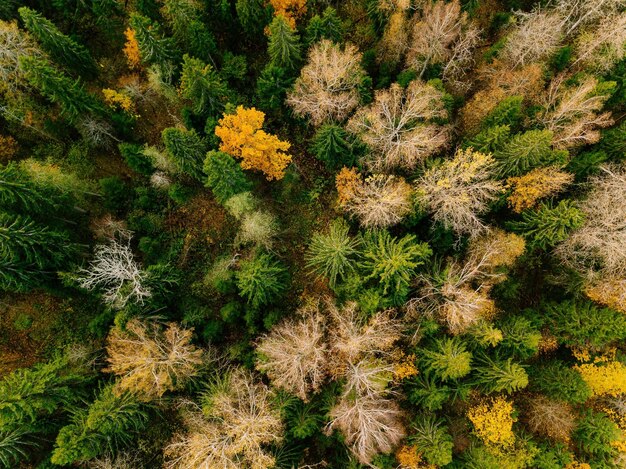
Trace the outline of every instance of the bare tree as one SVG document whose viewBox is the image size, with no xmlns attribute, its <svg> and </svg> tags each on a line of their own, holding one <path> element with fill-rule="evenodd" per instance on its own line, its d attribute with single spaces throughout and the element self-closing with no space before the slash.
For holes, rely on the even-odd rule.
<svg viewBox="0 0 626 469">
<path fill-rule="evenodd" d="M 407 215 L 411 212 L 412 208 L 411 196 L 412 192 L 411 188 L 403 178 L 391 175 L 374 174 L 363 181 L 359 180 L 349 193 L 346 199 L 342 201 L 342 206 L 345 211 L 356 216 L 364 227 L 383 227 L 397 224 Z"/>
<path fill-rule="evenodd" d="M 459 93 L 464 93 L 468 91 L 472 84 L 469 78 L 469 73 L 472 69 L 475 63 L 475 51 L 481 40 L 481 30 L 476 26 L 471 24 L 462 31 L 458 39 L 451 48 L 449 58 L 443 67 L 442 74 L 442 78 L 445 83 L 455 91 Z"/>
<path fill-rule="evenodd" d="M 98 244 L 95 249 L 94 258 L 87 268 L 79 270 L 77 279 L 80 287 L 90 290 L 101 290 L 104 301 L 119 309 L 123 308 L 130 300 L 141 303 L 152 294 L 145 284 L 147 274 L 141 270 L 134 258 L 130 245 L 131 236 L 121 236 L 120 240 L 112 239 L 106 244 Z"/>
<path fill-rule="evenodd" d="M 590 69 L 596 73 L 602 74 L 611 70 L 626 54 L 624 46 L 626 43 L 626 12 L 619 14 L 606 17 L 596 25 L 589 27 L 589 30 L 579 36 L 576 42 L 575 60 L 571 67 L 580 65 Z"/>
<path fill-rule="evenodd" d="M 317 126 L 328 120 L 343 121 L 359 105 L 359 87 L 365 75 L 360 63 L 361 55 L 355 46 L 348 44 L 342 50 L 340 46 L 328 40 L 322 40 L 311 47 L 306 65 L 302 68 L 300 76 L 297 80 L 292 91 L 288 93 L 286 102 L 293 108 L 296 115 L 309 117 L 312 123 Z"/>
<path fill-rule="evenodd" d="M 541 436 L 566 443 L 570 441 L 571 434 L 575 428 L 576 424 L 576 417 L 570 405 L 564 402 L 555 401 L 542 396 L 531 398 L 525 418 L 529 428 L 532 432 Z"/>
<path fill-rule="evenodd" d="M 447 227 L 459 233 L 475 236 L 485 230 L 485 226 L 479 216 L 488 210 L 488 204 L 497 198 L 503 190 L 502 183 L 492 179 L 495 173 L 495 162 L 492 156 L 469 150 L 458 150 L 453 159 L 445 162 L 428 170 L 417 182 L 417 194 L 420 201 L 432 214 L 434 219 Z"/>
<path fill-rule="evenodd" d="M 392 84 L 389 89 L 376 92 L 375 101 L 370 105 L 358 110 L 348 123 L 347 129 L 361 138 L 372 149 L 367 162 L 374 171 L 381 171 L 398 168 L 412 169 L 422 160 L 442 149 L 448 141 L 448 128 L 432 121 L 438 118 L 445 118 L 447 114 L 443 100 L 443 94 L 434 87 L 419 80 L 413 80 L 405 90 L 397 84 Z"/>
<path fill-rule="evenodd" d="M 187 408 L 183 410 L 183 418 L 187 431 L 176 435 L 165 449 L 166 462 L 165 467 L 171 469 L 190 469 L 205 468 L 238 469 L 242 467 L 254 469 L 268 469 L 275 466 L 275 458 L 267 452 L 266 445 L 279 443 L 282 439 L 283 427 L 280 412 L 274 408 L 272 391 L 262 383 L 255 381 L 252 374 L 239 368 L 229 373 L 226 378 L 211 389 L 205 398 L 208 402 L 203 409 L 203 413 L 192 404 L 187 404 Z"/>
<path fill-rule="evenodd" d="M 564 37 L 564 25 L 562 16 L 557 12 L 539 9 L 527 13 L 518 11 L 515 15 L 517 25 L 507 37 L 502 55 L 509 64 L 516 68 L 540 61 L 551 56 L 559 47 Z"/>
<path fill-rule="evenodd" d="M 603 278 L 626 278 L 626 210 L 624 210 L 624 200 L 626 200 L 626 166 L 622 165 L 603 166 L 601 174 L 590 179 L 591 190 L 585 200 L 580 204 L 580 208 L 585 215 L 585 221 L 582 227 L 571 234 L 567 240 L 555 249 L 557 253 L 571 267 L 587 275 L 590 279 Z"/>
<path fill-rule="evenodd" d="M 259 357 L 256 368 L 267 374 L 275 387 L 285 389 L 307 402 L 309 393 L 318 391 L 327 375 L 327 346 L 325 342 L 326 331 L 323 318 L 318 311 L 306 308 L 301 311 L 304 317 L 297 319 L 289 319 L 274 327 L 270 333 L 265 335 L 261 338 L 256 350 Z"/>
<path fill-rule="evenodd" d="M 558 148 L 570 148 L 597 142 L 600 138 L 599 128 L 610 126 L 613 122 L 610 112 L 600 113 L 606 101 L 610 96 L 595 93 L 598 83 L 597 79 L 590 76 L 585 78 L 578 84 L 571 86 L 566 85 L 566 75 L 560 75 L 553 79 L 543 100 L 544 111 L 537 118 L 538 122 L 546 128 L 554 133 L 553 145 Z"/>
<path fill-rule="evenodd" d="M 570 35 L 583 26 L 593 23 L 600 19 L 622 10 L 626 5 L 626 0 L 554 0 L 548 4 L 554 7 L 554 10 L 560 14 L 563 20 L 565 34 Z"/>
<path fill-rule="evenodd" d="M 165 392 L 182 388 L 198 371 L 199 367 L 203 362 L 203 352 L 192 344 L 192 331 L 180 328 L 177 324 L 171 322 L 163 333 L 160 324 L 142 322 L 134 318 L 126 324 L 125 330 L 114 328 L 108 337 L 106 349 L 108 356 L 107 360 L 109 365 L 105 370 L 120 377 L 115 386 L 120 392 L 129 391 L 146 400 L 160 398 Z"/>
</svg>

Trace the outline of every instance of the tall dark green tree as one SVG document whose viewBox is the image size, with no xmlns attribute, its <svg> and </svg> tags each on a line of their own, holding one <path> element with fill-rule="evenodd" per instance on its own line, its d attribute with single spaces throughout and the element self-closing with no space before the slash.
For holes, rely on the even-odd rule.
<svg viewBox="0 0 626 469">
<path fill-rule="evenodd" d="M 209 151 L 204 162 L 204 173 L 207 175 L 206 186 L 210 188 L 218 201 L 223 204 L 233 196 L 239 193 L 249 191 L 252 185 L 244 173 L 240 165 L 234 158 L 227 154 L 219 151 Z"/>
<path fill-rule="evenodd" d="M 272 65 L 281 67 L 287 70 L 294 70 L 301 59 L 301 47 L 298 34 L 291 28 L 289 24 L 283 16 L 279 15 L 274 18 L 269 27 L 270 34 L 268 46 L 268 52 Z"/>
<path fill-rule="evenodd" d="M 163 66 L 173 62 L 176 57 L 176 50 L 174 42 L 171 38 L 165 37 L 158 25 L 150 19 L 135 13 L 130 15 L 130 25 L 135 33 L 142 60 L 148 64 L 155 64 Z"/>
<path fill-rule="evenodd" d="M 244 32 L 251 37 L 257 37 L 261 35 L 265 26 L 271 21 L 271 9 L 268 5 L 268 2 L 264 2 L 263 0 L 236 0 L 235 7 L 239 22 Z"/>
<path fill-rule="evenodd" d="M 30 84 L 36 88 L 50 101 L 60 106 L 61 112 L 72 124 L 85 115 L 102 111 L 102 105 L 84 89 L 81 83 L 70 78 L 55 68 L 45 59 L 25 56 L 19 59 L 26 77 Z"/>
<path fill-rule="evenodd" d="M 344 166 L 350 167 L 354 160 L 352 143 L 350 142 L 348 133 L 340 126 L 333 124 L 327 124 L 320 127 L 317 131 L 313 139 L 311 150 L 316 157 L 325 164 L 329 170 L 336 170 Z"/>
<path fill-rule="evenodd" d="M 192 57 L 186 54 L 183 58 L 182 72 L 180 89 L 182 96 L 188 99 L 192 102 L 192 109 L 195 114 L 203 114 L 208 113 L 213 115 L 221 113 L 228 98 L 229 92 L 226 85 L 211 65 L 207 65 L 200 60 Z"/>
<path fill-rule="evenodd" d="M 168 128 L 162 131 L 163 141 L 168 154 L 173 162 L 179 170 L 199 180 L 203 181 L 204 177 L 203 171 L 203 167 L 206 151 L 206 143 L 198 136 L 194 130 L 189 130 L 177 128 Z"/>
<path fill-rule="evenodd" d="M 328 6 L 324 11 L 321 16 L 317 14 L 311 18 L 306 28 L 305 39 L 306 44 L 310 45 L 322 39 L 328 39 L 334 42 L 341 43 L 343 38 L 343 26 L 341 20 L 336 11 L 333 7 Z"/>
<path fill-rule="evenodd" d="M 27 7 L 20 7 L 19 13 L 27 30 L 36 38 L 41 45 L 43 49 L 49 53 L 52 59 L 67 67 L 71 72 L 76 70 L 86 75 L 93 75 L 96 70 L 96 65 L 88 50 L 83 46 L 71 38 L 63 34 L 53 23 L 37 12 Z"/>
<path fill-rule="evenodd" d="M 268 63 L 261 73 L 257 81 L 257 94 L 261 108 L 272 110 L 279 110 L 283 103 L 288 89 L 293 85 L 295 78 L 283 68 Z"/>
</svg>

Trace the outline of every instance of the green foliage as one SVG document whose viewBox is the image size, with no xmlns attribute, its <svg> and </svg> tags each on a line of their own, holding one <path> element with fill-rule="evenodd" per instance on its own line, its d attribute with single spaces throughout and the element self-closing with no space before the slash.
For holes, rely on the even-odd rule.
<svg viewBox="0 0 626 469">
<path fill-rule="evenodd" d="M 287 70 L 294 70 L 301 59 L 301 47 L 299 41 L 299 37 L 296 32 L 292 30 L 286 19 L 281 14 L 274 17 L 269 27 L 269 32 L 268 53 L 271 60 L 270 65 L 283 68 Z"/>
<path fill-rule="evenodd" d="M 553 136 L 552 132 L 548 130 L 531 130 L 515 135 L 511 140 L 493 153 L 498 165 L 498 174 L 502 177 L 518 176 L 527 172 L 532 169 L 542 166 L 555 165 L 561 165 L 567 163 L 568 159 L 568 152 L 565 150 L 553 150 L 551 144 Z"/>
<path fill-rule="evenodd" d="M 30 439 L 28 431 L 20 429 L 7 431 L 0 430 L 0 466 L 7 468 L 18 467 L 20 461 L 28 458 L 35 447 L 39 446 L 38 443 Z"/>
<path fill-rule="evenodd" d="M 32 86 L 39 90 L 48 100 L 60 106 L 62 115 L 73 123 L 88 114 L 102 111 L 102 105 L 82 87 L 79 81 L 74 81 L 55 68 L 45 59 L 29 56 L 21 56 L 20 62 L 26 77 Z"/>
<path fill-rule="evenodd" d="M 324 163 L 327 169 L 332 170 L 336 170 L 342 167 L 351 167 L 354 161 L 353 146 L 349 138 L 349 134 L 340 126 L 333 124 L 325 124 L 317 130 L 313 139 L 311 147 L 311 151 L 318 159 Z"/>
<path fill-rule="evenodd" d="M 15 163 L 10 163 L 0 169 L 0 206 L 7 209 L 39 214 L 48 213 L 62 202 L 58 195 L 43 191 L 42 188 L 34 184 L 31 177 Z"/>
<path fill-rule="evenodd" d="M 412 404 L 420 406 L 429 411 L 434 411 L 441 410 L 443 406 L 452 396 L 452 389 L 448 386 L 439 384 L 433 375 L 426 371 L 420 373 L 409 381 L 407 386 L 408 392 L 408 399 Z"/>
<path fill-rule="evenodd" d="M 605 461 L 616 454 L 616 449 L 610 444 L 619 439 L 621 435 L 619 428 L 603 413 L 587 410 L 583 416 L 579 421 L 573 436 L 579 450 L 592 459 L 592 460 Z"/>
<path fill-rule="evenodd" d="M 191 176 L 201 181 L 204 179 L 203 166 L 207 149 L 204 141 L 198 136 L 194 130 L 189 130 L 177 128 L 167 128 L 162 131 L 162 138 L 167 152 L 173 162 L 178 170 Z"/>
<path fill-rule="evenodd" d="M 462 378 L 471 372 L 471 365 L 472 353 L 466 350 L 465 344 L 457 337 L 435 340 L 434 350 L 428 349 L 422 349 L 420 354 L 421 358 L 422 368 L 431 372 L 438 378 L 445 382 L 450 379 L 455 379 Z"/>
<path fill-rule="evenodd" d="M 548 202 L 542 202 L 536 210 L 528 210 L 523 212 L 521 221 L 510 223 L 511 229 L 525 237 L 531 246 L 545 249 L 554 246 L 563 241 L 569 236 L 570 232 L 582 226 L 584 219 L 584 215 L 575 205 L 571 200 L 562 200 L 555 206 Z"/>
<path fill-rule="evenodd" d="M 262 0 L 236 0 L 235 7 L 238 19 L 244 32 L 251 37 L 257 37 L 263 34 L 263 28 L 271 21 L 271 8 L 267 3 Z"/>
<path fill-rule="evenodd" d="M 136 13 L 131 13 L 129 23 L 134 32 L 139 48 L 142 60 L 147 64 L 155 64 L 163 66 L 173 61 L 176 57 L 175 46 L 173 40 L 163 35 L 158 24 L 146 17 Z"/>
<path fill-rule="evenodd" d="M 145 175 L 150 175 L 154 170 L 152 162 L 143 152 L 143 147 L 137 144 L 126 143 L 122 143 L 118 145 L 120 153 L 130 168 L 139 173 Z"/>
<path fill-rule="evenodd" d="M 579 372 L 565 365 L 559 361 L 554 360 L 542 363 L 532 370 L 530 386 L 532 390 L 539 391 L 545 394 L 552 399 L 565 401 L 575 404 L 581 404 L 588 400 L 592 395 L 592 391 L 582 377 Z"/>
<path fill-rule="evenodd" d="M 596 151 L 590 151 L 582 152 L 575 156 L 569 163 L 566 168 L 566 170 L 575 174 L 577 180 L 581 180 L 598 171 L 601 164 L 608 160 L 608 156 L 603 150 L 598 150 Z"/>
<path fill-rule="evenodd" d="M 464 143 L 463 147 L 467 148 L 471 147 L 477 151 L 484 153 L 493 153 L 502 148 L 510 139 L 510 125 L 497 125 L 499 126 L 488 127 L 484 129 L 476 135 Z"/>
<path fill-rule="evenodd" d="M 37 12 L 27 7 L 21 7 L 18 11 L 26 29 L 38 40 L 44 50 L 50 54 L 51 58 L 65 66 L 71 71 L 77 70 L 81 73 L 88 75 L 94 75 L 96 68 L 95 63 L 88 50 L 83 46 L 61 32 L 53 23 Z"/>
<path fill-rule="evenodd" d="M 191 57 L 185 53 L 183 60 L 181 82 L 181 95 L 192 102 L 192 108 L 194 113 L 199 114 L 209 113 L 210 114 L 218 114 L 222 112 L 229 92 L 227 86 L 213 68 L 212 66 L 204 63 L 199 59 Z"/>
<path fill-rule="evenodd" d="M 115 452 L 118 448 L 128 445 L 136 435 L 145 428 L 148 420 L 148 415 L 141 404 L 131 395 L 126 393 L 118 396 L 113 392 L 113 386 L 109 385 L 100 392 L 95 401 L 86 408 L 81 409 L 75 413 L 70 424 L 61 429 L 56 440 L 56 446 L 52 454 L 51 462 L 58 465 L 65 465 L 94 458 L 108 451 Z"/>
<path fill-rule="evenodd" d="M 286 425 L 289 433 L 294 439 L 302 440 L 310 437 L 319 432 L 324 422 L 324 415 L 320 408 L 320 403 L 316 400 L 305 403 L 299 399 L 291 397 L 284 406 L 284 411 Z"/>
<path fill-rule="evenodd" d="M 478 361 L 480 365 L 475 368 L 476 374 L 476 384 L 489 393 L 500 392 L 505 392 L 509 394 L 524 388 L 528 385 L 529 379 L 527 373 L 522 365 L 513 362 L 511 358 L 505 361 L 499 360 L 494 360 L 483 354 Z"/>
<path fill-rule="evenodd" d="M 559 49 L 552 57 L 550 61 L 550 67 L 557 72 L 561 72 L 565 70 L 569 65 L 571 61 L 573 54 L 573 48 L 570 44 Z"/>
<path fill-rule="evenodd" d="M 239 270 L 235 273 L 239 293 L 253 308 L 257 308 L 267 305 L 279 297 L 286 290 L 287 269 L 270 255 L 265 253 L 260 253 L 250 259 L 241 261 L 239 265 Z"/>
<path fill-rule="evenodd" d="M 252 187 L 250 182 L 241 168 L 238 162 L 228 154 L 218 151 L 209 151 L 204 162 L 204 173 L 208 176 L 205 185 L 211 189 L 217 201 L 222 204 L 235 195 L 240 193 L 249 191 Z"/>
<path fill-rule="evenodd" d="M 510 128 L 514 128 L 518 127 L 522 116 L 522 110 L 523 96 L 511 96 L 502 100 L 485 118 L 481 124 L 484 128 L 496 126 L 508 125 Z"/>
<path fill-rule="evenodd" d="M 287 92 L 295 80 L 284 68 L 268 64 L 263 70 L 258 78 L 256 91 L 261 107 L 272 110 L 279 109 L 283 103 Z"/>
<path fill-rule="evenodd" d="M 311 18 L 306 28 L 305 37 L 305 44 L 310 45 L 322 39 L 327 39 L 339 44 L 342 42 L 344 32 L 341 20 L 337 14 L 337 11 L 329 5 L 324 11 L 321 16 L 317 14 Z"/>
<path fill-rule="evenodd" d="M 557 335 L 559 342 L 571 346 L 591 347 L 598 348 L 614 342 L 626 339 L 626 316 L 608 308 L 600 308 L 588 301 L 574 301 L 570 300 L 559 303 L 551 303 L 544 306 L 541 312 L 549 318 L 552 332 Z"/>
<path fill-rule="evenodd" d="M 602 138 L 599 145 L 599 149 L 605 152 L 610 159 L 618 160 L 622 160 L 626 158 L 626 123 L 622 122 L 619 126 L 606 130 L 602 132 Z"/>
<path fill-rule="evenodd" d="M 391 236 L 387 230 L 367 231 L 363 236 L 362 260 L 359 264 L 365 274 L 365 280 L 375 280 L 382 289 L 383 294 L 390 294 L 396 298 L 402 298 L 407 294 L 410 283 L 417 268 L 425 263 L 432 253 L 427 243 L 419 243 L 414 235 L 407 235 L 399 239 Z"/>
<path fill-rule="evenodd" d="M 358 254 L 357 249 L 359 245 L 359 240 L 349 236 L 349 227 L 343 219 L 337 219 L 331 223 L 327 233 L 318 232 L 314 233 L 310 243 L 306 258 L 308 267 L 318 275 L 327 278 L 331 287 L 335 287 L 338 277 L 341 281 L 349 274 L 355 271 L 356 261 Z"/>
<path fill-rule="evenodd" d="M 503 339 L 500 344 L 501 347 L 510 352 L 523 359 L 527 359 L 537 353 L 539 347 L 539 343 L 541 339 L 541 332 L 534 327 L 530 320 L 521 316 L 508 316 L 500 325 L 503 335 Z"/>
<path fill-rule="evenodd" d="M 452 454 L 453 444 L 452 437 L 448 432 L 442 421 L 431 415 L 421 415 L 412 423 L 411 428 L 412 432 L 408 439 L 411 444 L 417 446 L 429 463 L 439 466 L 444 466 L 448 464 L 452 461 Z"/>
</svg>

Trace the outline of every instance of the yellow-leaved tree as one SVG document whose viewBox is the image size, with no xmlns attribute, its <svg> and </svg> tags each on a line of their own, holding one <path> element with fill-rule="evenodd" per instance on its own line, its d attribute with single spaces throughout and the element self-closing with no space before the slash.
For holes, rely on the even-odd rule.
<svg viewBox="0 0 626 469">
<path fill-rule="evenodd" d="M 293 158 L 287 152 L 291 146 L 289 142 L 281 140 L 277 137 L 262 130 L 265 114 L 253 108 L 246 109 L 242 106 L 238 106 L 235 114 L 228 114 L 219 120 L 219 125 L 215 128 L 215 133 L 221 140 L 220 150 L 242 160 L 240 166 L 244 169 L 252 169 L 262 171 L 268 180 L 282 179 L 285 169 Z"/>
</svg>

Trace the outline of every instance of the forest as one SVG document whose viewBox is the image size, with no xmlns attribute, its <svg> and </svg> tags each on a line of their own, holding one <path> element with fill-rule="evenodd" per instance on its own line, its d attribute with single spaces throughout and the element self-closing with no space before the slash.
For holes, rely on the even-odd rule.
<svg viewBox="0 0 626 469">
<path fill-rule="evenodd" d="M 626 468 L 626 0 L 0 0 L 0 468 L 19 469 L 615 469 Z"/>
</svg>

